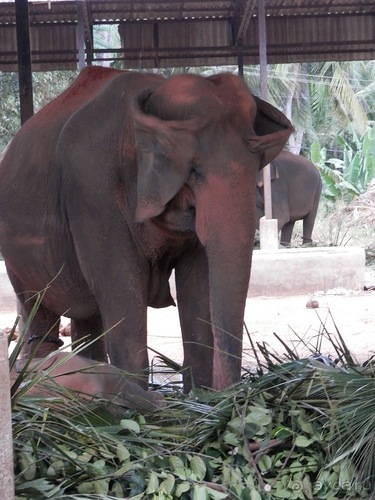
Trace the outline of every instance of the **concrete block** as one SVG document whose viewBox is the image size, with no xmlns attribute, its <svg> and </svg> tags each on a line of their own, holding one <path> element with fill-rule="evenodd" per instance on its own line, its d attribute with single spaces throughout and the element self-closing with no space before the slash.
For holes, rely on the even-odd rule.
<svg viewBox="0 0 375 500">
<path fill-rule="evenodd" d="M 363 290 L 365 279 L 365 249 L 355 247 L 319 247 L 315 248 L 282 248 L 274 250 L 253 250 L 251 278 L 247 297 L 256 296 L 266 296 L 297 295 L 321 291 L 325 292 L 335 288 L 342 288 L 352 290 Z M 12 311 L 16 314 L 16 302 L 14 292 L 7 276 L 4 263 L 0 261 L 0 313 Z M 174 272 L 170 281 L 172 295 L 175 296 Z"/>
<path fill-rule="evenodd" d="M 254 250 L 253 254 L 251 275 L 248 296 L 266 296 L 295 295 L 341 288 L 353 290 L 363 290 L 365 279 L 365 249 L 356 247 L 321 247 L 317 248 L 286 249 L 282 248 L 275 251 Z"/>
<path fill-rule="evenodd" d="M 278 249 L 279 242 L 278 225 L 278 219 L 266 219 L 265 217 L 261 217 L 259 222 L 259 226 L 260 248 L 263 250 L 273 251 Z"/>
</svg>

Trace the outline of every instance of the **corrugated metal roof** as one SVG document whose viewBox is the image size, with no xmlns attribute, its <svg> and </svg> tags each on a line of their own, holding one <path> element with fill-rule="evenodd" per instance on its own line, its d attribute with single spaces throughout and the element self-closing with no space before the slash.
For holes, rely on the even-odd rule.
<svg viewBox="0 0 375 500">
<path fill-rule="evenodd" d="M 252 0 L 170 0 L 162 2 L 158 0 L 111 0 L 107 1 L 99 0 L 77 0 L 87 4 L 95 23 L 141 20 L 212 18 L 223 18 L 231 19 L 238 5 L 249 3 L 254 5 L 254 15 L 257 15 L 257 3 Z M 373 0 L 265 0 L 266 15 L 271 17 L 290 16 L 317 16 L 355 14 L 374 14 L 375 8 Z M 77 17 L 77 1 L 67 0 L 47 0 L 43 1 L 29 1 L 29 11 L 32 23 L 76 23 Z M 14 1 L 10 0 L 0 2 L 0 23 L 15 23 Z"/>
<path fill-rule="evenodd" d="M 114 0 L 110 1 L 82 0 L 79 5 L 83 10 L 87 33 L 96 24 L 119 24 L 122 37 L 123 49 L 117 52 L 118 57 L 123 59 L 125 67 L 131 68 L 237 64 L 239 51 L 243 52 L 244 64 L 258 64 L 258 33 L 257 0 L 170 0 L 162 2 L 155 0 Z M 273 63 L 298 61 L 375 59 L 375 0 L 265 0 L 268 56 L 268 62 Z M 76 32 L 79 2 L 52 0 L 41 2 L 29 2 L 30 29 L 32 50 L 33 70 L 68 69 L 77 67 Z M 0 71 L 17 70 L 17 59 L 15 25 L 15 4 L 9 1 L 0 3 Z M 95 60 L 106 56 L 96 48 L 88 44 L 85 52 Z"/>
</svg>

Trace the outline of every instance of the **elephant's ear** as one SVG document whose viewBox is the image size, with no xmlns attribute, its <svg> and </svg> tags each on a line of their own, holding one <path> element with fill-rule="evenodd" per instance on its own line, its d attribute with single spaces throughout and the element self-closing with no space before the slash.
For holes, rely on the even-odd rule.
<svg viewBox="0 0 375 500">
<path fill-rule="evenodd" d="M 254 124 L 254 131 L 256 135 L 246 138 L 251 152 L 260 154 L 261 158 L 261 162 L 260 169 L 272 161 L 279 153 L 284 146 L 290 135 L 294 131 L 292 124 L 285 115 L 270 104 L 257 97 L 253 96 L 257 107 L 257 111 Z"/>
<path fill-rule="evenodd" d="M 147 95 L 144 91 L 139 97 L 134 105 L 134 121 L 135 137 L 138 159 L 137 196 L 136 221 L 143 222 L 162 213 L 166 205 L 179 191 L 189 176 L 193 157 L 196 150 L 197 139 L 194 134 L 197 125 L 191 120 L 173 121 L 163 120 L 154 115 L 144 113 L 142 107 Z"/>
</svg>

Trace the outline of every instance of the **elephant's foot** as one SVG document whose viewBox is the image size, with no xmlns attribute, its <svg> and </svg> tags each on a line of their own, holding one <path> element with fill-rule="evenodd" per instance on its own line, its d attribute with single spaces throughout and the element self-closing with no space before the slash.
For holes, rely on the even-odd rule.
<svg viewBox="0 0 375 500">
<path fill-rule="evenodd" d="M 149 391 L 145 390 L 138 384 L 126 378 L 118 372 L 119 373 L 113 373 L 109 378 L 107 374 L 106 390 L 111 394 L 116 393 L 117 395 L 115 401 L 124 406 L 130 408 L 140 411 L 144 410 L 147 411 L 153 411 L 164 408 L 167 405 L 164 397 L 161 393 L 154 391 Z"/>
<path fill-rule="evenodd" d="M 121 370 L 109 364 L 95 362 L 81 356 L 64 352 L 60 352 L 48 359 L 33 359 L 27 367 L 27 372 L 48 372 L 48 381 L 52 378 L 61 386 L 67 389 L 80 394 L 84 398 L 100 397 L 119 405 L 140 411 L 153 411 L 166 407 L 166 401 L 161 393 L 143 390 L 140 386 L 125 376 Z M 51 385 L 50 390 L 45 384 L 41 386 L 37 384 L 31 388 L 29 394 L 38 395 L 47 395 L 52 394 L 55 387 Z M 26 361 L 20 359 L 15 366 L 18 373 L 25 367 Z"/>
<path fill-rule="evenodd" d="M 64 342 L 59 338 L 52 335 L 43 336 L 37 335 L 32 335 L 25 339 L 24 344 L 21 351 L 21 358 L 27 359 L 31 356 L 39 358 L 43 358 L 50 354 L 50 353 L 54 352 L 64 345 Z"/>
<path fill-rule="evenodd" d="M 290 240 L 289 242 L 285 241 L 280 241 L 280 246 L 284 248 L 290 248 L 291 246 Z"/>
<path fill-rule="evenodd" d="M 22 372 L 25 368 L 26 364 L 27 366 L 27 371 L 35 371 L 39 369 L 43 365 L 43 370 L 50 368 L 52 365 L 56 360 L 56 358 L 51 358 L 47 364 L 46 363 L 43 357 L 33 357 L 31 361 L 29 358 L 24 358 L 16 360 L 16 366 L 15 364 L 16 372 L 18 373 Z"/>
<path fill-rule="evenodd" d="M 312 246 L 312 239 L 308 238 L 306 238 L 304 237 L 302 241 L 303 246 Z"/>
</svg>

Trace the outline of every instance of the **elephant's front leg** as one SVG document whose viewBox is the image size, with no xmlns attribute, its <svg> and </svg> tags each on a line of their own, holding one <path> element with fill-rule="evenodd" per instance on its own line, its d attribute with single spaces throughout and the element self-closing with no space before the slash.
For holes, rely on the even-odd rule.
<svg viewBox="0 0 375 500">
<path fill-rule="evenodd" d="M 119 292 L 114 296 L 109 296 L 103 299 L 100 304 L 105 334 L 105 339 L 110 363 L 127 372 L 130 376 L 134 376 L 134 381 L 140 384 L 143 388 L 147 388 L 148 384 L 148 366 L 147 339 L 147 296 L 146 287 L 140 287 L 141 280 L 134 280 L 130 277 L 122 282 L 122 288 L 118 288 Z"/>
<path fill-rule="evenodd" d="M 32 302 L 28 301 L 23 304 L 21 318 L 18 327 L 20 332 L 23 336 L 23 343 L 21 353 L 21 358 L 28 358 L 32 355 L 38 358 L 42 358 L 59 349 L 64 343 L 59 337 L 60 317 L 55 314 L 46 308 L 41 303 L 37 308 L 32 306 Z"/>
<path fill-rule="evenodd" d="M 122 219 L 108 216 L 112 208 L 104 207 L 96 208 L 103 218 L 92 219 L 73 227 L 74 231 L 73 236 L 77 241 L 78 254 L 86 257 L 80 259 L 81 270 L 90 288 L 90 292 L 94 297 L 101 317 L 106 349 L 110 363 L 136 377 L 136 382 L 143 383 L 143 387 L 147 387 L 147 377 L 145 373 L 148 367 L 147 342 L 147 291 L 149 276 L 149 263 L 144 256 L 140 254 L 129 229 Z M 100 317 L 97 317 L 94 334 L 97 336 Z M 101 346 L 100 342 L 97 346 L 100 355 Z M 85 243 L 89 241 L 89 249 Z M 85 332 L 81 329 L 80 335 Z"/>
<path fill-rule="evenodd" d="M 210 313 L 207 258 L 204 250 L 200 243 L 196 243 L 195 249 L 189 249 L 179 261 L 175 268 L 177 298 L 184 350 L 184 369 L 183 376 L 185 392 L 189 392 L 194 386 L 201 387 L 211 387 L 213 370 L 213 342 Z"/>
</svg>

